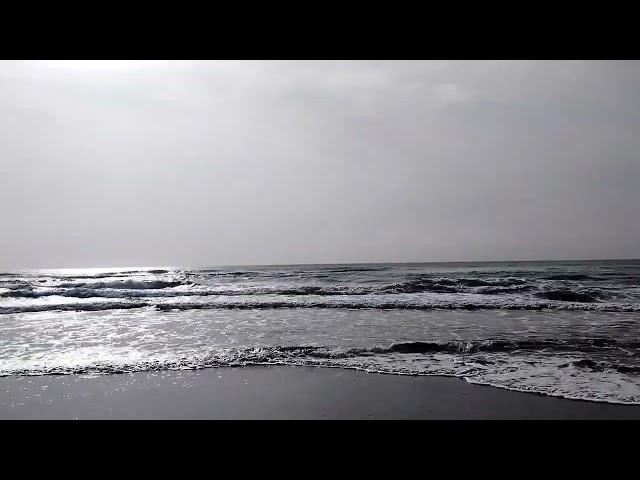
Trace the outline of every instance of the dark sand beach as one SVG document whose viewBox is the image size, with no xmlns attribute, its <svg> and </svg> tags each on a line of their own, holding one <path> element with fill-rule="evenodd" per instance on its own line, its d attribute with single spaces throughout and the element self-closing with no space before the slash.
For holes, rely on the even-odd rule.
<svg viewBox="0 0 640 480">
<path fill-rule="evenodd" d="M 88 377 L 75 375 L 55 376 L 6 377 L 0 379 L 0 419 L 640 419 L 640 406 L 633 406 L 570 400 L 470 384 L 457 378 L 374 374 L 351 370 L 303 367 L 256 366 L 239 368 L 218 368 L 182 371 L 146 372 Z"/>
</svg>

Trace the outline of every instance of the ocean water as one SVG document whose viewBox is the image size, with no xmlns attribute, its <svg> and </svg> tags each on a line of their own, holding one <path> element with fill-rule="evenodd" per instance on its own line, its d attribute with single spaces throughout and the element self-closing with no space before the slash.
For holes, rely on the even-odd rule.
<svg viewBox="0 0 640 480">
<path fill-rule="evenodd" d="M 580 262 L 529 262 L 252 266 L 190 269 L 164 267 L 108 269 L 44 270 L 0 273 L 0 375 L 88 374 L 93 375 L 141 371 L 209 368 L 263 364 L 300 365 L 354 369 L 391 374 L 456 376 L 473 383 L 584 400 L 640 404 L 640 260 Z"/>
</svg>

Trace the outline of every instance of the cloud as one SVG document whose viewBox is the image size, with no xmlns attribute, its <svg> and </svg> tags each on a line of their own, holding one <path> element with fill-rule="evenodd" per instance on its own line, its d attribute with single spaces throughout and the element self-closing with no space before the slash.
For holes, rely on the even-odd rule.
<svg viewBox="0 0 640 480">
<path fill-rule="evenodd" d="M 464 101 L 470 97 L 470 94 L 462 89 L 457 85 L 453 83 L 444 83 L 436 85 L 433 89 L 436 100 L 438 103 L 445 105 Z"/>
<path fill-rule="evenodd" d="M 639 62 L 387 61 L 259 61 L 173 62 L 169 61 L 110 65 L 0 62 L 0 214 L 4 228 L 0 240 L 0 267 L 79 266 L 441 260 L 628 257 L 640 255 L 640 225 L 632 219 L 638 208 L 640 99 L 636 93 L 640 84 Z"/>
</svg>

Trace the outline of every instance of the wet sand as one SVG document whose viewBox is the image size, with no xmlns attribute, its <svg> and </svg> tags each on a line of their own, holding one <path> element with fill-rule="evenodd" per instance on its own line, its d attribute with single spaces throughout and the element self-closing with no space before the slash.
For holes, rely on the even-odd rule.
<svg viewBox="0 0 640 480">
<path fill-rule="evenodd" d="M 365 373 L 351 370 L 303 367 L 258 366 L 238 368 L 218 368 L 193 371 L 161 372 L 147 372 L 90 377 L 74 376 L 0 377 L 0 419 L 640 419 L 640 406 L 631 406 L 569 400 L 470 384 L 457 378 L 404 376 Z"/>
</svg>

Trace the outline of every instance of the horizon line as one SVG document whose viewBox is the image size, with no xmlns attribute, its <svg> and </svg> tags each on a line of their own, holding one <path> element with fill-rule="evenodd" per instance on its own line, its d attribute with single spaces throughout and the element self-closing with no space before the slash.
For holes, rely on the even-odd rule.
<svg viewBox="0 0 640 480">
<path fill-rule="evenodd" d="M 596 262 L 619 261 L 640 261 L 640 258 L 594 258 L 592 259 L 548 259 L 526 260 L 457 260 L 435 261 L 373 261 L 322 263 L 288 263 L 254 264 L 249 263 L 241 264 L 213 264 L 209 265 L 205 264 L 195 265 L 143 265 L 109 266 L 73 267 L 40 267 L 9 269 L 5 271 L 0 270 L 0 273 L 8 273 L 33 270 L 71 270 L 94 269 L 109 269 L 140 268 L 144 269 L 163 268 L 199 268 L 248 267 L 311 266 L 316 265 L 395 265 L 430 264 L 465 264 L 488 263 L 549 263 L 553 262 L 557 263 L 568 262 Z"/>
</svg>

